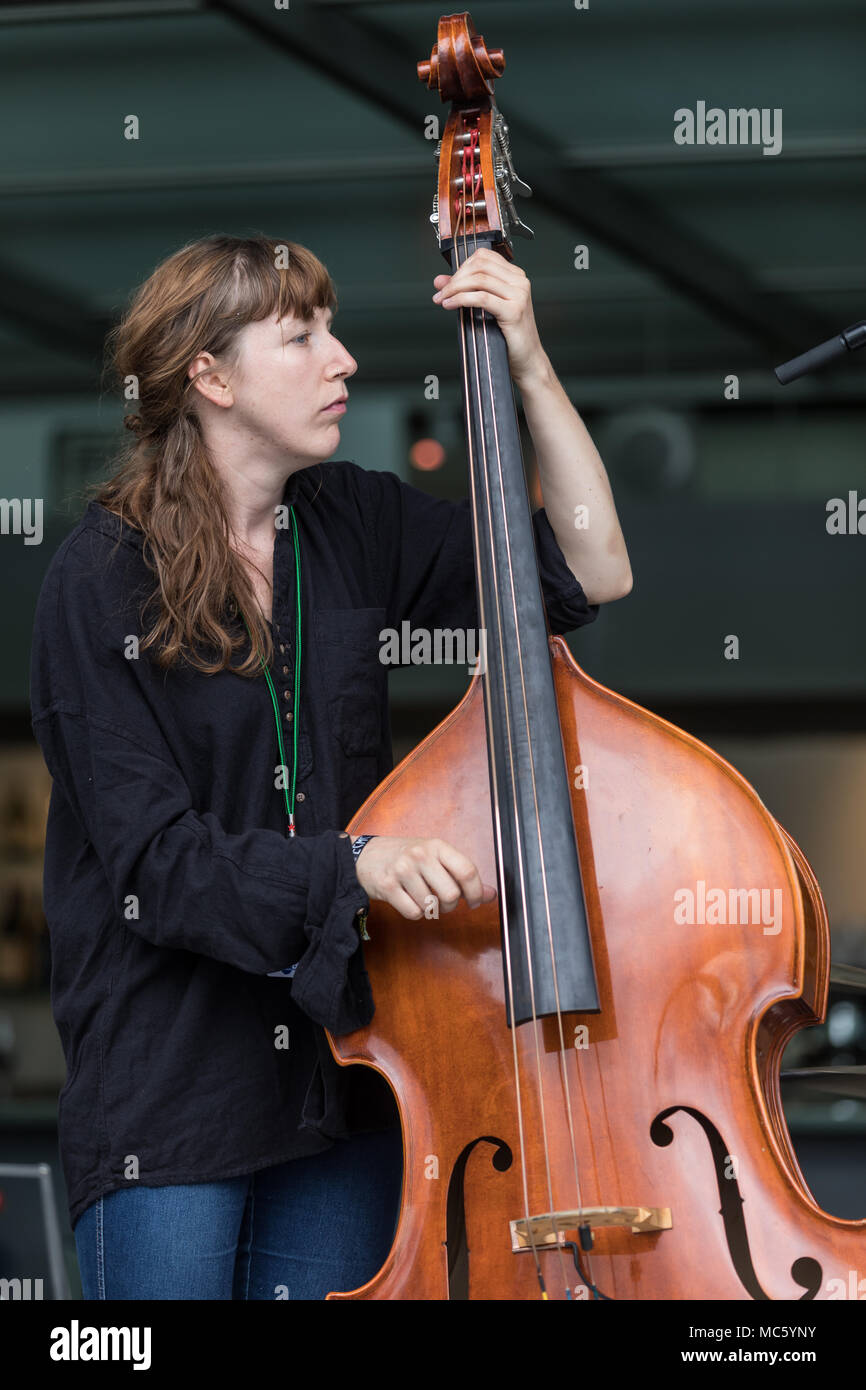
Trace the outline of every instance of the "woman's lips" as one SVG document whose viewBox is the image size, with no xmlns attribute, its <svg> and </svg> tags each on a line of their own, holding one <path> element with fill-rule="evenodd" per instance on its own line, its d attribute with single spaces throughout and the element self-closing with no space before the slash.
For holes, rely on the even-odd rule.
<svg viewBox="0 0 866 1390">
<path fill-rule="evenodd" d="M 323 413 L 327 413 L 337 415 L 341 415 L 346 412 L 347 407 L 345 401 L 339 401 L 327 407 L 325 407 Z"/>
</svg>

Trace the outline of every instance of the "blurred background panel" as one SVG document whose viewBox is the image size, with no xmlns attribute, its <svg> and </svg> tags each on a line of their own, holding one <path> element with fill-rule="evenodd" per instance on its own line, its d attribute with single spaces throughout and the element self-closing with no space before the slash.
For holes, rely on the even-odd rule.
<svg viewBox="0 0 866 1390">
<path fill-rule="evenodd" d="M 865 492 L 863 366 L 856 357 L 782 389 L 772 367 L 863 317 L 866 124 L 863 0 L 608 1 L 580 12 L 564 0 L 480 0 L 470 8 L 477 30 L 507 55 L 497 97 L 509 122 L 516 169 L 534 192 L 519 208 L 536 239 L 516 242 L 517 259 L 530 277 L 542 342 L 607 465 L 632 562 L 634 590 L 568 641 L 588 674 L 702 738 L 740 769 L 811 860 L 831 913 L 834 960 L 866 967 L 866 888 L 861 870 L 866 822 L 866 647 L 863 642 L 864 538 L 855 523 Z M 49 955 L 39 890 L 49 778 L 29 728 L 29 642 L 36 596 L 50 557 L 83 510 L 82 486 L 109 474 L 121 435 L 122 405 L 101 377 L 103 338 L 136 286 L 179 245 L 216 231 L 284 237 L 308 245 L 327 263 L 339 290 L 336 331 L 359 362 L 338 454 L 445 497 L 467 494 L 455 317 L 431 304 L 432 280 L 444 267 L 428 220 L 436 176 L 429 118 L 447 112 L 415 77 L 415 62 L 429 54 L 442 7 L 425 3 L 293 2 L 280 11 L 268 0 L 136 0 L 71 3 L 0 4 L 5 76 L 0 102 L 0 492 L 5 500 L 43 499 L 43 538 L 32 546 L 5 521 L 0 543 L 3 653 L 0 688 L 0 1162 L 50 1162 L 66 1230 L 53 1124 L 65 1067 L 48 1005 Z M 783 1093 L 798 1152 L 819 1202 L 840 1215 L 865 1216 L 866 1101 L 790 1080 Z M 467 670 L 439 665 L 391 674 L 395 759 L 402 757 L 458 702 L 470 679 Z M 782 111 L 782 149 L 675 143 L 675 112 L 698 105 Z M 835 984 L 828 1023 L 792 1040 L 787 1068 L 866 1063 L 866 1016 L 858 990 Z M 849 532 L 830 535 L 826 518 L 835 498 L 855 517 Z M 523 431 L 532 505 L 541 505 L 530 437 Z M 139 119 L 138 139 L 124 138 L 127 117 Z M 69 1279 L 78 1280 L 67 1235 Z"/>
</svg>

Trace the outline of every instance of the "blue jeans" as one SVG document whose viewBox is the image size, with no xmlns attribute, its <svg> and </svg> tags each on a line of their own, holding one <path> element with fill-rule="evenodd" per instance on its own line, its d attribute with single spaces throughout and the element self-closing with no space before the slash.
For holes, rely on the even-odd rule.
<svg viewBox="0 0 866 1390">
<path fill-rule="evenodd" d="M 93 1202 L 76 1221 L 74 1232 L 85 1299 L 126 1300 L 233 1300 L 324 1299 L 328 1292 L 352 1290 L 370 1279 L 384 1262 L 391 1247 L 398 1214 L 402 1176 L 402 1141 L 398 1129 L 355 1135 L 335 1142 L 331 1149 L 231 1179 L 160 1187 L 132 1186 L 111 1192 Z"/>
</svg>

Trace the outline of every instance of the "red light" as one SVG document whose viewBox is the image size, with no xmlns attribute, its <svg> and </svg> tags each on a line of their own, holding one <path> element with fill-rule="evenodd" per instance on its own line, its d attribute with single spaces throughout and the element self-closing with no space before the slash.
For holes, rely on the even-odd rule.
<svg viewBox="0 0 866 1390">
<path fill-rule="evenodd" d="M 437 440 L 428 438 L 416 441 L 409 450 L 409 458 L 412 466 L 421 471 L 432 471 L 441 467 L 445 459 L 445 449 Z"/>
</svg>

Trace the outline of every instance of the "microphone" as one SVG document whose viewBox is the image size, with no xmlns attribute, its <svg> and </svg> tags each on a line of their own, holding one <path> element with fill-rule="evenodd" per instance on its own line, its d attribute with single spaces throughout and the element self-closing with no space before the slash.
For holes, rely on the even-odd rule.
<svg viewBox="0 0 866 1390">
<path fill-rule="evenodd" d="M 804 353 L 775 368 L 775 375 L 781 384 L 787 384 L 791 381 L 812 371 L 819 369 L 848 352 L 852 352 L 862 347 L 866 341 L 866 321 L 861 321 L 843 330 L 840 334 L 808 350 Z"/>
</svg>

